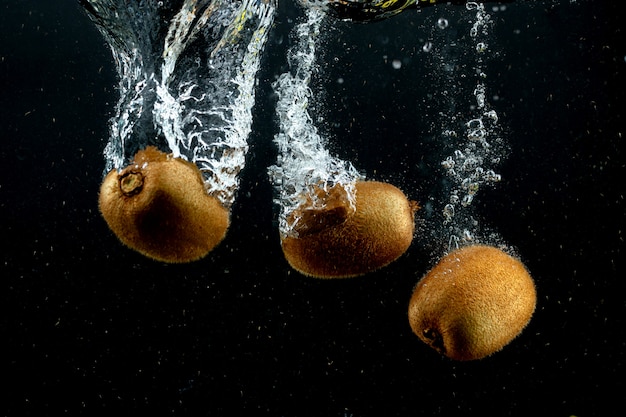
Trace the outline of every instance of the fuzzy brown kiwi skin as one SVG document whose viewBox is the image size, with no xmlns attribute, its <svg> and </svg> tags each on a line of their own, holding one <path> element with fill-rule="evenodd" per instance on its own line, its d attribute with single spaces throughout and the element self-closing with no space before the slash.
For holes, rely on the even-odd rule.
<svg viewBox="0 0 626 417">
<path fill-rule="evenodd" d="M 99 208 L 109 227 L 124 244 L 150 258 L 169 263 L 181 263 L 195 261 L 205 256 L 224 238 L 229 224 L 229 211 L 223 207 L 218 200 L 207 193 L 199 169 L 193 164 L 166 154 L 150 147 L 138 152 L 132 163 L 121 171 L 113 170 L 107 174 L 101 186 L 99 198 Z"/>
<path fill-rule="evenodd" d="M 297 236 L 282 236 L 281 240 L 283 251 L 287 260 L 292 267 L 304 275 L 320 278 L 344 278 L 362 275 L 388 265 L 404 253 L 411 243 L 414 231 L 414 213 L 418 208 L 417 203 L 409 201 L 399 189 L 387 183 L 371 181 L 358 181 L 356 185 L 356 210 L 352 211 L 347 207 L 347 201 L 330 198 L 326 210 L 312 214 L 303 209 L 305 220 L 299 225 L 300 231 Z"/>
<path fill-rule="evenodd" d="M 494 247 L 482 245 L 473 245 L 456 250 L 441 259 L 437 265 L 422 278 L 415 288 L 409 304 L 408 316 L 412 330 L 421 340 L 440 353 L 452 359 L 462 361 L 481 359 L 500 350 L 518 335 L 531 319 L 536 305 L 536 292 L 533 280 L 523 264 L 517 259 Z"/>
</svg>

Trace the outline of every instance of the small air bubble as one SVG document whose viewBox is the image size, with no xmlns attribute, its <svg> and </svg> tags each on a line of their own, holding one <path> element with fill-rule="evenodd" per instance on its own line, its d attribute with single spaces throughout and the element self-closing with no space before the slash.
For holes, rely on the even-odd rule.
<svg viewBox="0 0 626 417">
<path fill-rule="evenodd" d="M 461 204 L 463 207 L 467 207 L 468 206 L 472 203 L 473 199 L 473 195 L 471 194 L 466 194 L 463 198 Z"/>
<path fill-rule="evenodd" d="M 445 219 L 445 221 L 449 221 L 453 218 L 455 214 L 455 210 L 453 205 L 452 204 L 448 204 L 444 207 L 443 211 L 443 215 Z"/>
<path fill-rule="evenodd" d="M 498 116 L 495 110 L 491 110 L 489 111 L 484 113 L 484 117 L 485 116 L 496 123 L 498 120 Z"/>
<path fill-rule="evenodd" d="M 455 162 L 451 156 L 449 156 L 441 163 L 444 168 L 447 169 L 453 169 L 455 165 Z"/>
</svg>

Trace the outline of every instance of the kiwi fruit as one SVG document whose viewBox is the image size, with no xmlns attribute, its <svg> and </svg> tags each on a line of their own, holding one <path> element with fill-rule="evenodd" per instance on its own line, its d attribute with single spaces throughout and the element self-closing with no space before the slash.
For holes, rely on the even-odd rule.
<svg viewBox="0 0 626 417">
<path fill-rule="evenodd" d="M 183 263 L 200 259 L 210 252 L 224 237 L 229 225 L 229 211 L 214 197 L 207 192 L 200 172 L 196 165 L 180 158 L 175 158 L 153 147 L 147 147 L 136 154 L 133 161 L 121 171 L 113 170 L 106 175 L 100 188 L 99 205 L 101 213 L 109 227 L 124 244 L 150 258 L 169 263 Z"/>
<path fill-rule="evenodd" d="M 394 186 L 387 183 L 372 181 L 356 181 L 355 186 L 355 205 L 350 205 L 345 189 L 339 184 L 326 191 L 319 189 L 315 192 L 315 199 L 323 201 L 322 208 L 314 208 L 310 200 L 294 211 L 288 220 L 293 226 L 293 233 L 281 236 L 282 248 L 287 261 L 296 270 L 305 275 L 320 278 L 339 278 L 359 276 L 378 269 L 387 265 L 402 255 L 411 244 L 414 231 L 414 215 L 418 207 L 417 203 L 408 200 L 404 193 Z"/>
<path fill-rule="evenodd" d="M 536 305 L 536 292 L 534 282 L 522 262 L 496 247 L 481 245 L 472 245 L 455 250 L 442 258 L 437 265 L 420 280 L 415 288 L 409 303 L 408 316 L 411 329 L 422 341 L 449 358 L 462 361 L 480 359 L 499 351 L 519 334 L 531 319 Z"/>
</svg>

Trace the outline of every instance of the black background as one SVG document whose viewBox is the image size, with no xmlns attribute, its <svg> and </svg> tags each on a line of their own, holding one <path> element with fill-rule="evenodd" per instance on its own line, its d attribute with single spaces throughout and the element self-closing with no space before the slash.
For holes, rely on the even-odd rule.
<svg viewBox="0 0 626 417">
<path fill-rule="evenodd" d="M 373 178 L 394 182 L 413 199 L 431 203 L 435 211 L 418 213 L 424 218 L 413 245 L 401 259 L 377 273 L 351 280 L 319 281 L 292 272 L 282 257 L 266 169 L 277 157 L 271 141 L 276 128 L 270 82 L 285 69 L 286 36 L 301 12 L 290 0 L 282 3 L 262 68 L 250 151 L 228 236 L 206 259 L 187 265 L 167 265 L 151 261 L 123 247 L 107 228 L 96 207 L 108 124 L 116 99 L 116 78 L 109 49 L 75 1 L 7 1 L 0 6 L 0 199 L 2 342 L 2 415 L 254 415 L 293 416 L 520 415 L 585 416 L 614 415 L 623 409 L 625 345 L 623 158 L 625 47 L 620 2 L 576 1 L 516 2 L 493 14 L 496 23 L 491 33 L 494 52 L 486 65 L 487 81 L 509 147 L 507 158 L 498 168 L 504 180 L 493 188 L 481 190 L 473 207 L 481 222 L 517 249 L 536 281 L 539 299 L 535 316 L 523 333 L 501 352 L 483 360 L 462 364 L 441 357 L 412 335 L 405 316 L 412 288 L 442 251 L 441 233 L 433 230 L 444 196 L 439 162 L 451 151 L 438 141 L 446 103 L 439 93 L 449 80 L 439 75 L 421 47 L 430 38 L 441 48 L 443 41 L 466 36 L 470 15 L 460 7 L 438 6 L 371 25 L 336 24 L 323 44 L 317 91 L 326 113 L 320 127 L 330 138 L 330 148 Z M 439 15 L 450 18 L 447 39 L 432 29 Z M 398 58 L 404 65 L 394 70 L 389 60 Z"/>
</svg>

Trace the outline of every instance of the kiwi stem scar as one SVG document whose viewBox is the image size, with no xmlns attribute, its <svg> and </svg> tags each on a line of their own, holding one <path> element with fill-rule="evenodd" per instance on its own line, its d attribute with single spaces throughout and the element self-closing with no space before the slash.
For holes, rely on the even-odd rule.
<svg viewBox="0 0 626 417">
<path fill-rule="evenodd" d="M 129 171 L 129 172 L 122 174 L 119 179 L 119 183 L 120 189 L 125 196 L 132 196 L 140 192 L 143 186 L 144 179 L 143 174 L 133 171 Z"/>
</svg>

